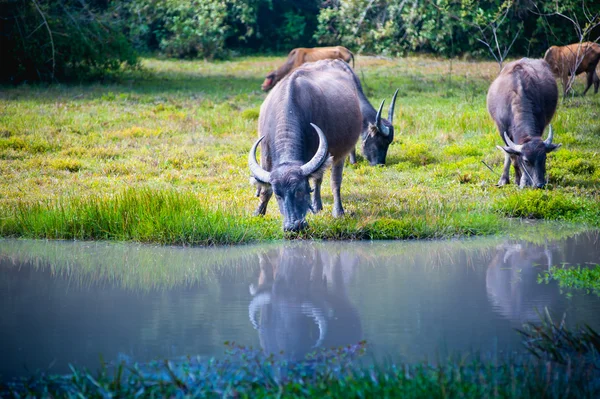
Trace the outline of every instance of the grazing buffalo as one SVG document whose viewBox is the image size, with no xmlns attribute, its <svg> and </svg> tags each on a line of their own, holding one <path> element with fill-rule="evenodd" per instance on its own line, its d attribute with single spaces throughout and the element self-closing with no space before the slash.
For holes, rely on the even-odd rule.
<svg viewBox="0 0 600 399">
<path fill-rule="evenodd" d="M 548 49 L 545 54 L 544 59 L 550 66 L 554 75 L 562 80 L 563 88 L 563 96 L 567 94 L 569 87 L 569 76 L 576 75 L 587 72 L 587 85 L 583 93 L 585 95 L 593 83 L 594 85 L 594 93 L 597 93 L 600 85 L 600 80 L 596 72 L 596 68 L 600 60 L 600 45 L 592 42 L 585 42 L 583 43 L 578 43 L 565 46 L 553 46 Z"/>
<path fill-rule="evenodd" d="M 261 87 L 263 91 L 269 91 L 281 80 L 295 69 L 307 62 L 313 62 L 325 59 L 340 59 L 348 63 L 352 60 L 354 67 L 354 56 L 347 48 L 340 46 L 334 47 L 300 48 L 293 49 L 289 54 L 285 63 L 279 68 L 273 71 L 267 75 Z"/>
<path fill-rule="evenodd" d="M 331 185 L 334 199 L 333 216 L 338 217 L 344 214 L 340 194 L 344 161 L 360 136 L 362 119 L 359 100 L 352 76 L 335 66 L 340 60 L 325 60 L 305 65 L 297 69 L 272 90 L 261 106 L 258 125 L 259 138 L 252 147 L 249 154 L 249 166 L 255 182 L 259 187 L 258 194 L 260 202 L 255 214 L 264 215 L 271 196 L 275 194 L 283 220 L 284 231 L 297 231 L 306 227 L 305 215 L 309 209 L 315 213 L 322 209 L 320 190 L 324 172 L 331 154 L 332 168 Z M 256 159 L 256 148 L 261 143 L 261 166 Z M 313 182 L 314 193 L 311 201 L 309 180 Z"/>
<path fill-rule="evenodd" d="M 551 125 L 546 141 L 542 141 L 542 135 L 545 128 L 550 122 L 555 112 L 558 99 L 558 91 L 556 83 L 549 66 L 544 60 L 533 60 L 525 58 L 509 63 L 505 66 L 490 87 L 487 96 L 487 105 L 488 111 L 498 127 L 500 134 L 506 145 L 502 147 L 496 146 L 505 153 L 504 169 L 498 185 L 501 186 L 509 183 L 509 175 L 511 160 L 515 170 L 516 182 L 520 187 L 531 186 L 542 189 L 546 183 L 546 154 L 557 149 L 560 145 L 552 144 L 553 134 Z"/>
<path fill-rule="evenodd" d="M 533 322 L 539 320 L 539 314 L 547 307 L 552 311 L 557 299 L 557 289 L 554 285 L 538 284 L 538 276 L 552 265 L 552 254 L 550 250 L 542 246 L 507 242 L 498 246 L 496 254 L 488 266 L 486 273 L 486 292 L 493 309 L 503 317 L 520 326 L 523 322 Z"/>
<path fill-rule="evenodd" d="M 350 301 L 346 292 L 347 281 L 351 276 L 352 270 L 357 264 L 357 257 L 343 251 L 331 253 L 327 251 L 318 250 L 313 246 L 292 246 L 283 247 L 280 251 L 260 254 L 260 272 L 258 285 L 250 285 L 250 292 L 253 297 L 249 305 L 249 318 L 254 328 L 258 330 L 260 345 L 267 354 L 280 355 L 289 360 L 301 360 L 308 353 L 317 348 L 329 348 L 355 344 L 363 338 L 360 317 L 355 307 Z"/>
<path fill-rule="evenodd" d="M 340 62 L 331 65 L 346 72 L 352 79 L 359 98 L 362 117 L 362 121 L 361 146 L 363 154 L 371 165 L 381 165 L 385 164 L 388 148 L 394 138 L 393 117 L 398 90 L 396 90 L 392 98 L 388 113 L 388 119 L 382 118 L 381 114 L 385 100 L 381 104 L 377 112 L 363 93 L 361 82 L 351 68 L 346 64 Z M 357 161 L 354 147 L 350 154 L 350 163 L 353 164 Z"/>
</svg>

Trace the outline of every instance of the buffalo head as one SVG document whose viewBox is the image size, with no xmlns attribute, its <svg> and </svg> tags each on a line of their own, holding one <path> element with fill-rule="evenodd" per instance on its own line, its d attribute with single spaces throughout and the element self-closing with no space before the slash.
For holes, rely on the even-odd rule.
<svg viewBox="0 0 600 399">
<path fill-rule="evenodd" d="M 385 100 L 383 100 L 380 106 L 375 119 L 375 123 L 369 123 L 367 130 L 363 135 L 362 147 L 363 153 L 371 165 L 381 165 L 385 164 L 386 157 L 389 146 L 393 140 L 394 136 L 393 119 L 394 109 L 398 90 L 395 91 L 388 113 L 388 120 L 381 117 L 382 110 Z"/>
<path fill-rule="evenodd" d="M 264 135 L 255 142 L 249 153 L 249 166 L 254 178 L 260 183 L 270 185 L 277 200 L 280 212 L 284 218 L 283 225 L 284 231 L 300 231 L 308 226 L 305 217 L 309 209 L 312 211 L 311 200 L 311 190 L 309 182 L 309 178 L 321 168 L 327 159 L 328 155 L 328 147 L 325 135 L 318 126 L 311 123 L 319 136 L 319 146 L 313 158 L 306 164 L 283 163 L 269 172 L 263 169 L 256 160 L 256 148 L 263 139 Z"/>
<path fill-rule="evenodd" d="M 276 77 L 275 72 L 271 72 L 266 76 L 264 81 L 262 85 L 261 84 L 261 89 L 266 92 L 270 90 L 274 87 L 277 82 L 275 79 Z"/>
<path fill-rule="evenodd" d="M 547 139 L 543 141 L 538 137 L 532 137 L 524 143 L 517 145 L 509 138 L 507 133 L 504 131 L 504 138 L 507 146 L 496 146 L 501 150 L 514 157 L 512 161 L 517 163 L 517 168 L 521 169 L 522 172 L 519 184 L 521 188 L 528 186 L 532 186 L 536 188 L 543 188 L 546 184 L 546 154 L 553 151 L 561 146 L 561 144 L 552 144 L 553 134 L 552 126 L 550 126 Z"/>
</svg>

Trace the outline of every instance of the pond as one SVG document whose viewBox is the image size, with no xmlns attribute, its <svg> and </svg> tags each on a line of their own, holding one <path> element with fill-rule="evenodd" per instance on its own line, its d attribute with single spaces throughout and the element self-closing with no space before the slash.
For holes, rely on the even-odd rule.
<svg viewBox="0 0 600 399">
<path fill-rule="evenodd" d="M 103 359 L 107 362 L 130 361 L 143 362 L 155 359 L 178 359 L 187 355 L 222 356 L 227 341 L 258 348 L 293 360 L 318 347 L 332 347 L 366 341 L 368 358 L 415 362 L 475 351 L 489 357 L 524 351 L 516 330 L 525 322 L 539 320 L 538 313 L 547 308 L 557 319 L 566 314 L 567 325 L 586 323 L 600 331 L 600 297 L 579 291 L 563 292 L 555 282 L 538 283 L 538 276 L 552 264 L 596 264 L 600 262 L 600 233 L 588 231 L 563 240 L 547 240 L 537 244 L 520 240 L 494 238 L 415 242 L 288 242 L 264 245 L 211 248 L 158 247 L 138 244 L 9 240 L 0 240 L 0 375 L 7 378 L 45 369 L 55 373 L 67 372 L 69 363 L 95 370 Z"/>
</svg>

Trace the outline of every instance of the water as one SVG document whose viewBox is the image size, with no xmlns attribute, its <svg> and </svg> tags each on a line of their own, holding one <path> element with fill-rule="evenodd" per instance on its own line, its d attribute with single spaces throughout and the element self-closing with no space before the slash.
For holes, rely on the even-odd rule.
<svg viewBox="0 0 600 399">
<path fill-rule="evenodd" d="M 293 242 L 271 245 L 218 248 L 180 248 L 125 244 L 0 240 L 0 375 L 7 378 L 41 369 L 59 373 L 68 371 L 68 363 L 95 369 L 101 356 L 107 363 L 122 360 L 143 362 L 154 359 L 176 359 L 187 355 L 222 356 L 226 340 L 297 358 L 316 347 L 342 346 L 366 339 L 368 356 L 411 362 L 474 351 L 491 356 L 524 351 L 515 330 L 525 322 L 538 320 L 537 312 L 547 307 L 557 318 L 566 313 L 569 326 L 585 322 L 600 331 L 600 297 L 576 291 L 562 293 L 556 283 L 539 284 L 536 277 L 551 264 L 600 264 L 600 235 L 596 231 L 538 245 L 512 240 L 491 239 L 415 242 Z"/>
</svg>

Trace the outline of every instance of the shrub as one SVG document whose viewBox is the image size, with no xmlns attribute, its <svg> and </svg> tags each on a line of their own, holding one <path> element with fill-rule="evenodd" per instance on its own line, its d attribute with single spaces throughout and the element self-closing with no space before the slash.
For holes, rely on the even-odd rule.
<svg viewBox="0 0 600 399">
<path fill-rule="evenodd" d="M 0 45 L 3 57 L 3 67 L 0 73 L 0 81 L 16 83 L 26 81 L 52 81 L 70 79 L 83 79 L 100 76 L 119 70 L 124 66 L 136 66 L 138 62 L 136 55 L 121 29 L 122 24 L 118 16 L 118 9 L 105 2 L 97 0 L 15 0 L 0 3 L 0 16 L 3 20 L 0 35 Z"/>
</svg>

